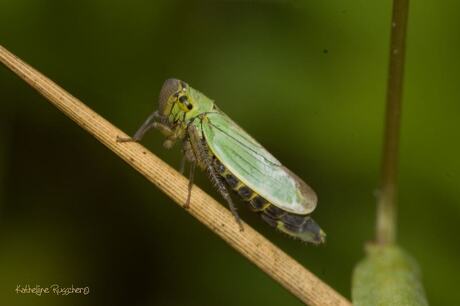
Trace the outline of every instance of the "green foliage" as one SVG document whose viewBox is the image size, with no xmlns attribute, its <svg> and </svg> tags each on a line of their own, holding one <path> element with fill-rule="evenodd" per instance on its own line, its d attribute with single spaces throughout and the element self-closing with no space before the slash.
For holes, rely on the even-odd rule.
<svg viewBox="0 0 460 306">
<path fill-rule="evenodd" d="M 356 266 L 353 277 L 352 292 L 353 305 L 358 306 L 423 306 L 428 305 L 421 281 L 421 274 L 417 262 L 403 250 L 396 246 L 385 246 L 369 245 L 367 248 L 367 257 Z"/>
</svg>

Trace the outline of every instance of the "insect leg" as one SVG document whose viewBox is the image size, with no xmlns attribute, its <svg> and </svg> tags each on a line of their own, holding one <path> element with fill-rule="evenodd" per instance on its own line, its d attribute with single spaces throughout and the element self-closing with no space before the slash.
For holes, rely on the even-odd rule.
<svg viewBox="0 0 460 306">
<path fill-rule="evenodd" d="M 164 124 L 159 122 L 155 122 L 154 127 L 162 132 L 167 138 L 163 143 L 163 146 L 168 149 L 172 148 L 175 143 L 180 139 L 182 139 L 187 136 L 186 135 L 183 125 L 179 124 L 173 129 L 168 126 Z"/>
<path fill-rule="evenodd" d="M 117 136 L 117 142 L 137 142 L 141 140 L 147 131 L 148 131 L 153 127 L 155 126 L 156 122 L 155 120 L 158 118 L 158 114 L 159 113 L 155 112 L 150 115 L 136 132 L 132 138 L 121 137 Z"/>
<path fill-rule="evenodd" d="M 214 168 L 212 161 L 211 156 L 208 151 L 206 144 L 204 144 L 199 136 L 198 132 L 193 124 L 190 124 L 188 128 L 191 146 L 199 162 L 208 173 L 212 182 L 215 186 L 219 192 L 229 205 L 230 210 L 235 218 L 236 221 L 239 226 L 241 232 L 244 230 L 241 220 L 237 212 L 237 208 L 233 202 L 229 192 L 226 187 L 221 177 Z"/>
<path fill-rule="evenodd" d="M 206 166 L 211 179 L 211 180 L 216 187 L 219 192 L 226 201 L 228 203 L 230 210 L 232 213 L 239 227 L 240 231 L 244 230 L 241 220 L 238 214 L 237 209 L 233 201 L 227 188 L 221 178 L 217 173 L 212 165 Z"/>
<path fill-rule="evenodd" d="M 188 134 L 186 134 L 184 140 L 183 138 L 182 147 L 182 156 L 180 168 L 180 173 L 183 175 L 185 171 L 186 162 L 195 163 L 197 159 L 196 158 L 192 148 L 191 145 Z"/>
<path fill-rule="evenodd" d="M 184 153 L 181 160 L 180 169 L 180 173 L 183 175 L 185 171 L 186 162 L 186 158 L 185 153 Z"/>
<path fill-rule="evenodd" d="M 173 129 L 172 129 L 168 126 L 162 123 L 157 122 L 153 122 L 152 127 L 159 130 L 161 133 L 167 137 L 171 137 L 175 133 Z"/>
<path fill-rule="evenodd" d="M 188 192 L 187 199 L 184 205 L 184 208 L 188 208 L 190 207 L 190 203 L 191 193 L 194 181 L 194 178 L 196 166 L 196 162 L 192 162 L 190 168 L 189 177 Z"/>
</svg>

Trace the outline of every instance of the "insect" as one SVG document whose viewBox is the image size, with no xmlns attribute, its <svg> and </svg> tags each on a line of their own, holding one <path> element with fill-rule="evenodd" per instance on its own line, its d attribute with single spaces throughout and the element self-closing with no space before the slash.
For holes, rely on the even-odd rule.
<svg viewBox="0 0 460 306">
<path fill-rule="evenodd" d="M 324 243 L 326 235 L 310 216 L 317 203 L 317 196 L 309 186 L 283 165 L 255 140 L 218 108 L 213 101 L 184 82 L 176 79 L 168 79 L 164 83 L 159 96 L 159 108 L 149 116 L 132 138 L 118 138 L 118 142 L 140 141 L 148 130 L 152 128 L 158 129 L 166 138 L 163 144 L 168 150 L 179 140 L 182 144 L 183 158 L 181 164 L 181 173 L 184 173 L 186 161 L 190 163 L 188 196 L 184 206 L 189 206 L 196 166 L 208 173 L 210 179 L 227 203 L 242 231 L 242 224 L 228 189 L 235 191 L 244 201 L 248 202 L 251 209 L 259 214 L 268 224 L 293 237 L 315 244 Z"/>
</svg>

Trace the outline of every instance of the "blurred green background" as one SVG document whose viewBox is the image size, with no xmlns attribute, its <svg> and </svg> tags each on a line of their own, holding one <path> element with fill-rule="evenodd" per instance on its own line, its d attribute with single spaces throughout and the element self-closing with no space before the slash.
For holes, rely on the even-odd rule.
<svg viewBox="0 0 460 306">
<path fill-rule="evenodd" d="M 54 80 L 113 123 L 131 135 L 156 106 L 159 90 L 165 78 L 174 77 L 183 79 L 212 98 L 227 113 L 291 169 L 313 186 L 321 199 L 314 216 L 328 234 L 328 244 L 320 247 L 306 246 L 271 229 L 240 202 L 242 218 L 348 298 L 352 268 L 363 256 L 363 245 L 374 238 L 375 192 L 378 181 L 382 137 L 391 1 L 216 1 L 0 0 L 0 44 Z M 66 117 L 4 67 L 0 70 L 0 305 L 300 305 L 299 301 L 232 249 Z M 399 242 L 419 261 L 428 298 L 432 305 L 455 305 L 460 303 L 459 223 L 460 219 L 459 103 L 460 3 L 452 0 L 432 1 L 412 2 L 409 24 L 405 97 L 403 111 L 400 175 Z M 17 295 L 15 291 L 17 284 L 46 287 L 54 283 L 64 286 L 90 286 L 90 295 L 56 296 Z M 151 132 L 143 143 L 167 162 L 178 167 L 181 150 L 164 150 L 160 133 Z M 199 173 L 196 182 L 219 199 L 203 173 Z"/>
</svg>

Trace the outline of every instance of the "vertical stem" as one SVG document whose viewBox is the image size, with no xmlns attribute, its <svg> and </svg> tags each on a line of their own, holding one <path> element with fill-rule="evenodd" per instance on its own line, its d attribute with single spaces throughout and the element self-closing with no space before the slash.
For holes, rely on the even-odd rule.
<svg viewBox="0 0 460 306">
<path fill-rule="evenodd" d="M 382 244 L 391 244 L 395 242 L 396 236 L 396 209 L 397 187 L 398 153 L 402 91 L 403 87 L 405 45 L 409 0 L 394 0 L 391 27 L 391 37 L 389 57 L 389 69 L 387 89 L 385 129 L 380 188 L 380 193 L 377 205 L 377 243 Z"/>
</svg>

